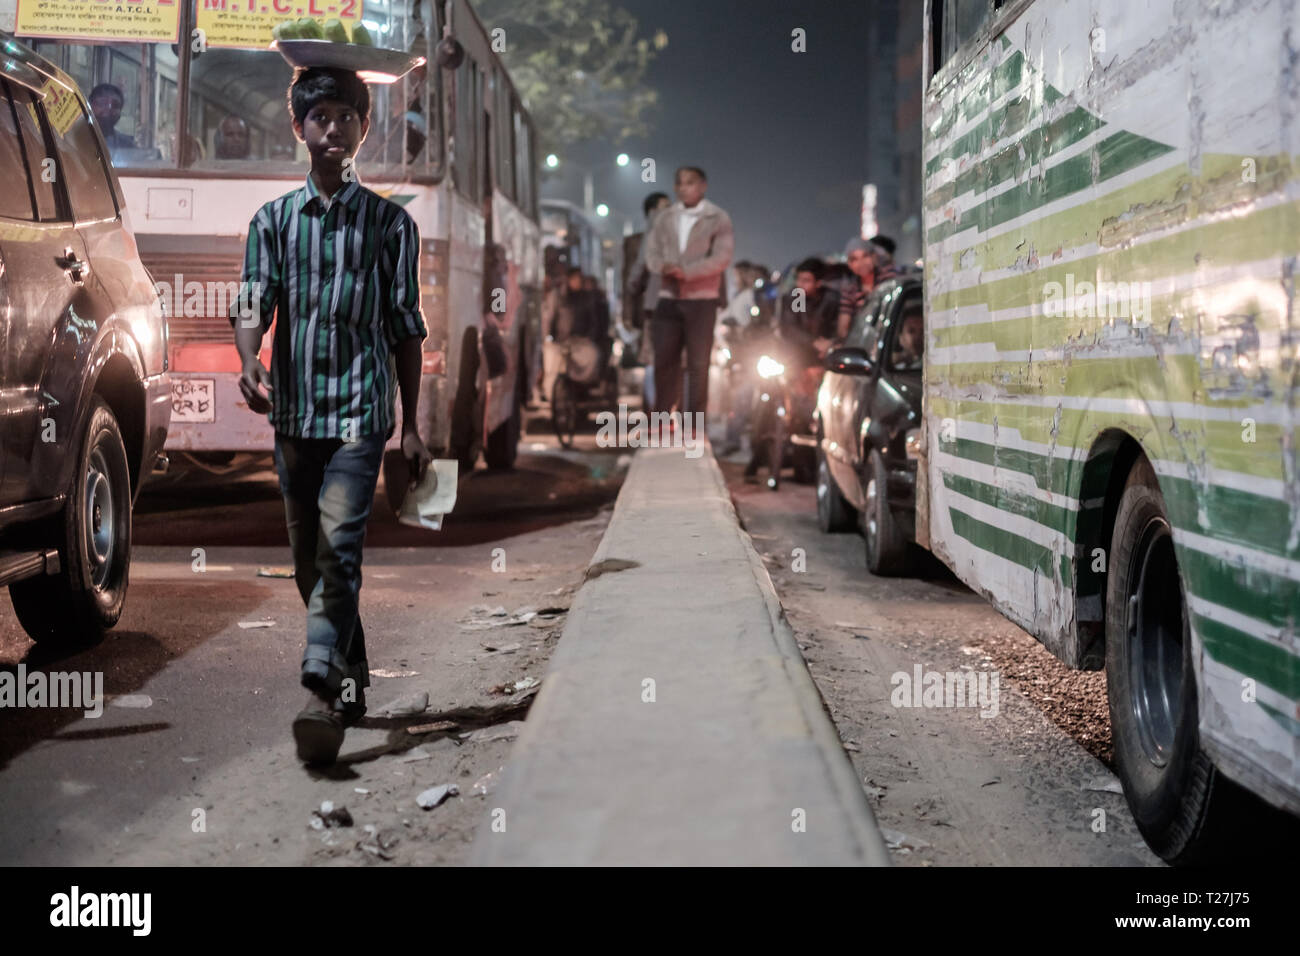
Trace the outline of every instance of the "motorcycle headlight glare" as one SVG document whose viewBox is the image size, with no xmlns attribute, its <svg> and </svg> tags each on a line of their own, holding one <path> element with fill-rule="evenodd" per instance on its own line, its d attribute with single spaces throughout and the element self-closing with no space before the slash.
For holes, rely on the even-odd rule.
<svg viewBox="0 0 1300 956">
<path fill-rule="evenodd" d="M 757 371 L 760 377 L 766 379 L 775 378 L 783 374 L 785 370 L 783 365 L 767 355 L 762 355 L 757 364 Z"/>
</svg>

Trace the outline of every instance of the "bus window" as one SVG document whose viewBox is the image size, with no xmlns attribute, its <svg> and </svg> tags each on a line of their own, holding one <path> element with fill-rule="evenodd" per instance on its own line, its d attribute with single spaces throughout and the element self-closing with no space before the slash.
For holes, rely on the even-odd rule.
<svg viewBox="0 0 1300 956">
<path fill-rule="evenodd" d="M 537 217 L 535 179 L 535 166 L 533 160 L 532 129 L 525 115 L 516 104 L 513 113 L 516 182 L 515 193 L 518 205 L 525 214 L 534 219 Z"/>
<path fill-rule="evenodd" d="M 493 133 L 492 158 L 496 167 L 494 172 L 497 191 L 512 201 L 518 203 L 515 179 L 515 146 L 513 136 L 512 95 L 503 71 L 493 70 L 494 84 L 494 93 L 492 127 Z"/>
<path fill-rule="evenodd" d="M 172 165 L 175 135 L 177 57 L 169 44 L 133 43 L 85 44 L 60 40 L 30 40 L 32 48 L 68 73 L 78 84 L 90 104 L 94 122 L 99 126 L 114 164 L 119 167 Z"/>
<path fill-rule="evenodd" d="M 182 164 L 200 170 L 228 170 L 232 165 L 278 163 L 298 169 L 307 158 L 306 150 L 293 133 L 287 97 L 294 71 L 275 50 L 211 48 L 192 57 L 188 106 L 189 147 L 193 157 Z M 427 173 L 430 164 L 429 95 L 426 67 L 421 66 L 394 84 L 370 84 L 369 130 L 355 160 L 362 177 L 388 178 Z M 427 55 L 428 42 L 422 22 L 414 15 L 418 0 L 376 0 L 366 3 L 364 23 L 379 45 Z"/>
<path fill-rule="evenodd" d="M 453 167 L 456 188 L 471 200 L 478 202 L 482 197 L 480 178 L 480 161 L 482 146 L 478 141 L 477 130 L 482 112 L 481 72 L 471 56 L 466 55 L 455 75 L 455 129 Z"/>
<path fill-rule="evenodd" d="M 192 59 L 188 101 L 188 135 L 182 166 L 219 168 L 232 161 L 273 160 L 296 162 L 299 156 L 286 104 L 286 92 L 292 81 L 293 70 L 276 51 L 212 48 Z"/>
<path fill-rule="evenodd" d="M 932 71 L 936 72 L 956 54 L 964 45 L 978 34 L 988 21 L 993 10 L 1002 6 L 1001 0 L 933 0 L 931 12 L 932 22 Z"/>
</svg>

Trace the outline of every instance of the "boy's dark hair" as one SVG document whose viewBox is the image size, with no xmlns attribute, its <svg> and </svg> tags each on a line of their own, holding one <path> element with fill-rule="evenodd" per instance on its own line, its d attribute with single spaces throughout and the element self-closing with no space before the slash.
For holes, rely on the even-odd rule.
<svg viewBox="0 0 1300 956">
<path fill-rule="evenodd" d="M 888 236 L 877 234 L 869 239 L 868 242 L 879 247 L 892 257 L 895 253 L 896 247 L 896 243 Z"/>
<path fill-rule="evenodd" d="M 643 202 L 643 215 L 648 218 L 652 211 L 659 202 L 665 199 L 671 199 L 668 195 L 662 192 L 653 192 L 647 196 Z"/>
<path fill-rule="evenodd" d="M 698 178 L 707 183 L 708 179 L 704 170 L 695 166 L 681 166 L 675 171 L 674 182 L 684 172 L 692 172 L 698 176 Z"/>
<path fill-rule="evenodd" d="M 571 277 L 574 275 L 583 275 L 581 267 L 577 266 L 570 266 L 565 271 L 566 278 Z"/>
<path fill-rule="evenodd" d="M 117 85 L 106 82 L 97 85 L 92 89 L 90 95 L 87 99 L 89 101 L 104 93 L 109 93 L 116 96 L 121 103 L 125 104 L 125 97 L 123 91 Z"/>
<path fill-rule="evenodd" d="M 363 121 L 367 119 L 370 111 L 370 92 L 355 72 L 333 68 L 313 67 L 297 69 L 288 92 L 288 103 L 291 114 L 296 122 L 302 124 L 311 108 L 323 101 L 337 101 L 352 107 Z"/>
<path fill-rule="evenodd" d="M 826 274 L 827 268 L 826 264 L 820 259 L 815 257 L 809 257 L 799 263 L 796 268 L 796 274 L 800 272 L 808 272 L 812 274 L 817 281 L 822 281 Z"/>
</svg>

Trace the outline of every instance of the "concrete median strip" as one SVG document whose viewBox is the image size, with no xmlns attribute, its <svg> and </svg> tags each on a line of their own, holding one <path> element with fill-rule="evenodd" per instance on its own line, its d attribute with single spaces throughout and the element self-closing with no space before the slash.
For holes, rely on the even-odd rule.
<svg viewBox="0 0 1300 956">
<path fill-rule="evenodd" d="M 574 599 L 559 645 L 476 836 L 471 862 L 487 865 L 888 865 L 889 856 L 865 795 L 795 643 L 766 570 L 739 523 L 712 455 L 689 459 L 677 449 L 643 449 L 636 454 L 586 581 Z"/>
</svg>

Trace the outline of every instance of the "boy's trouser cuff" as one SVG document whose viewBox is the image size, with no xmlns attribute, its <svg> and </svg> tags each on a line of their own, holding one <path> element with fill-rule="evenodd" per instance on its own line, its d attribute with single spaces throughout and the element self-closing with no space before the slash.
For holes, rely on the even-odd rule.
<svg viewBox="0 0 1300 956">
<path fill-rule="evenodd" d="M 304 652 L 302 667 L 302 685 L 313 690 L 323 689 L 333 696 L 340 695 L 343 679 L 352 678 L 357 688 L 365 688 L 370 686 L 368 663 L 366 659 L 351 664 L 334 648 L 321 645 L 309 645 Z"/>
</svg>

